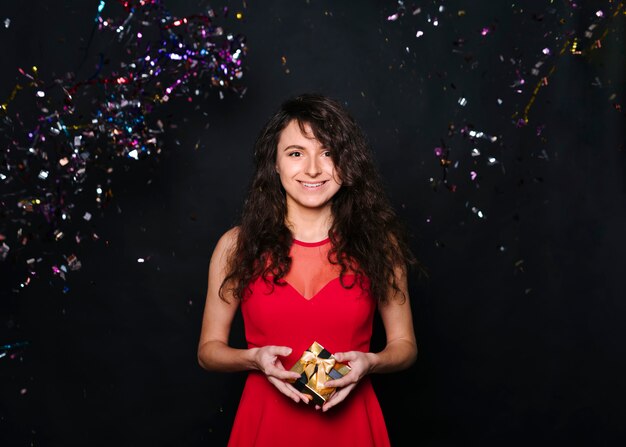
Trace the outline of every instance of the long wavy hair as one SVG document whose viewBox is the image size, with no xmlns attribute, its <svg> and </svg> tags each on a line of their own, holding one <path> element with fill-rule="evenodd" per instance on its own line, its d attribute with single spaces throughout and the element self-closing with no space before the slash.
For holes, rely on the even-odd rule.
<svg viewBox="0 0 626 447">
<path fill-rule="evenodd" d="M 230 255 L 225 278 L 220 288 L 220 297 L 227 301 L 224 294 L 227 289 L 237 299 L 245 299 L 252 281 L 260 277 L 266 281 L 280 286 L 291 265 L 289 254 L 294 237 L 286 224 L 287 210 L 286 195 L 275 168 L 278 141 L 282 130 L 295 119 L 302 129 L 308 124 L 317 140 L 328 148 L 342 185 L 331 202 L 332 224 L 329 233 L 331 244 L 328 260 L 341 266 L 340 280 L 343 287 L 351 288 L 356 282 L 344 280 L 345 275 L 353 272 L 361 285 L 368 279 L 370 293 L 381 302 L 387 301 L 391 288 L 400 293 L 394 269 L 405 268 L 417 263 L 408 245 L 406 230 L 398 218 L 385 192 L 370 149 L 363 133 L 353 118 L 341 104 L 332 98 L 317 94 L 304 94 L 286 100 L 268 121 L 258 136 L 254 148 L 255 169 L 249 187 L 239 224 L 237 241 Z"/>
</svg>

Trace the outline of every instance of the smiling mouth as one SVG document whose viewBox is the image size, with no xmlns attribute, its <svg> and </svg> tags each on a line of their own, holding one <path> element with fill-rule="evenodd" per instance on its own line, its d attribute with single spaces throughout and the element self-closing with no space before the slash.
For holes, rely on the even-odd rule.
<svg viewBox="0 0 626 447">
<path fill-rule="evenodd" d="M 322 185 L 326 183 L 326 181 L 318 182 L 312 183 L 314 182 L 307 182 L 299 181 L 304 187 L 312 189 L 318 188 L 322 186 Z"/>
</svg>

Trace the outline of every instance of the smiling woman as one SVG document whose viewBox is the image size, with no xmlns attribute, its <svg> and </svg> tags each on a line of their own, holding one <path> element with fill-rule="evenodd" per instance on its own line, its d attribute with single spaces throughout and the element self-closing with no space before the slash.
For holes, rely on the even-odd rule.
<svg viewBox="0 0 626 447">
<path fill-rule="evenodd" d="M 280 134 L 277 151 L 276 170 L 286 194 L 287 215 L 293 220 L 297 216 L 304 214 L 322 219 L 328 224 L 324 226 L 329 226 L 332 221 L 330 209 L 330 203 L 333 196 L 339 191 L 341 184 L 332 159 L 332 153 L 315 136 L 310 125 L 306 123 L 300 123 L 296 120 L 292 120 Z M 311 235 L 295 234 L 295 238 L 301 240 L 309 238 L 316 240 L 320 235 Z M 303 231 L 308 228 L 300 226 Z"/>
<path fill-rule="evenodd" d="M 230 437 L 228 447 L 259 446 L 318 446 L 330 435 L 338 445 L 389 446 L 390 442 L 383 414 L 369 376 L 373 373 L 386 373 L 406 369 L 416 360 L 417 350 L 407 284 L 407 268 L 415 262 L 401 225 L 384 192 L 366 140 L 352 117 L 337 101 L 321 95 L 305 94 L 285 101 L 264 127 L 255 144 L 255 171 L 239 225 L 227 231 L 217 243 L 209 265 L 208 286 L 197 360 L 204 369 L 216 371 L 249 371 Z M 237 309 L 242 311 L 248 349 L 229 347 L 229 331 Z M 311 369 L 296 372 L 289 370 L 300 362 L 301 354 L 312 346 L 323 346 L 331 356 L 311 360 Z M 378 310 L 385 330 L 386 345 L 380 352 L 370 352 L 374 313 Z M 312 402 L 313 394 L 331 388 L 336 390 L 325 399 Z M 335 363 L 348 365 L 340 377 L 329 373 Z M 306 387 L 292 385 L 301 379 Z"/>
</svg>

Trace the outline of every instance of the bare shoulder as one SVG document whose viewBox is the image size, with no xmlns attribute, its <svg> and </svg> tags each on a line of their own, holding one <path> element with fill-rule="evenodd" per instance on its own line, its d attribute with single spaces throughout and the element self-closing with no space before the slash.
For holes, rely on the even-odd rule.
<svg viewBox="0 0 626 447">
<path fill-rule="evenodd" d="M 221 258 L 225 255 L 227 256 L 233 251 L 236 246 L 238 238 L 239 232 L 239 227 L 235 226 L 224 233 L 218 240 L 214 249 L 213 256 Z"/>
<path fill-rule="evenodd" d="M 240 230 L 240 226 L 235 226 L 230 229 L 223 234 L 218 241 L 218 245 L 224 245 L 228 247 L 231 247 L 235 245 L 237 241 Z"/>
</svg>

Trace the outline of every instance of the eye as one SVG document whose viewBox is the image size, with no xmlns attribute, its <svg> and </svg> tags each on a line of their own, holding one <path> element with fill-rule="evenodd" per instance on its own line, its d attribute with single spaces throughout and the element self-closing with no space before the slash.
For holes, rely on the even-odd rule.
<svg viewBox="0 0 626 447">
<path fill-rule="evenodd" d="M 322 155 L 325 157 L 332 157 L 332 155 L 331 151 L 324 151 Z"/>
<path fill-rule="evenodd" d="M 301 157 L 302 155 L 303 154 L 299 151 L 293 151 L 288 154 L 289 157 Z"/>
</svg>

